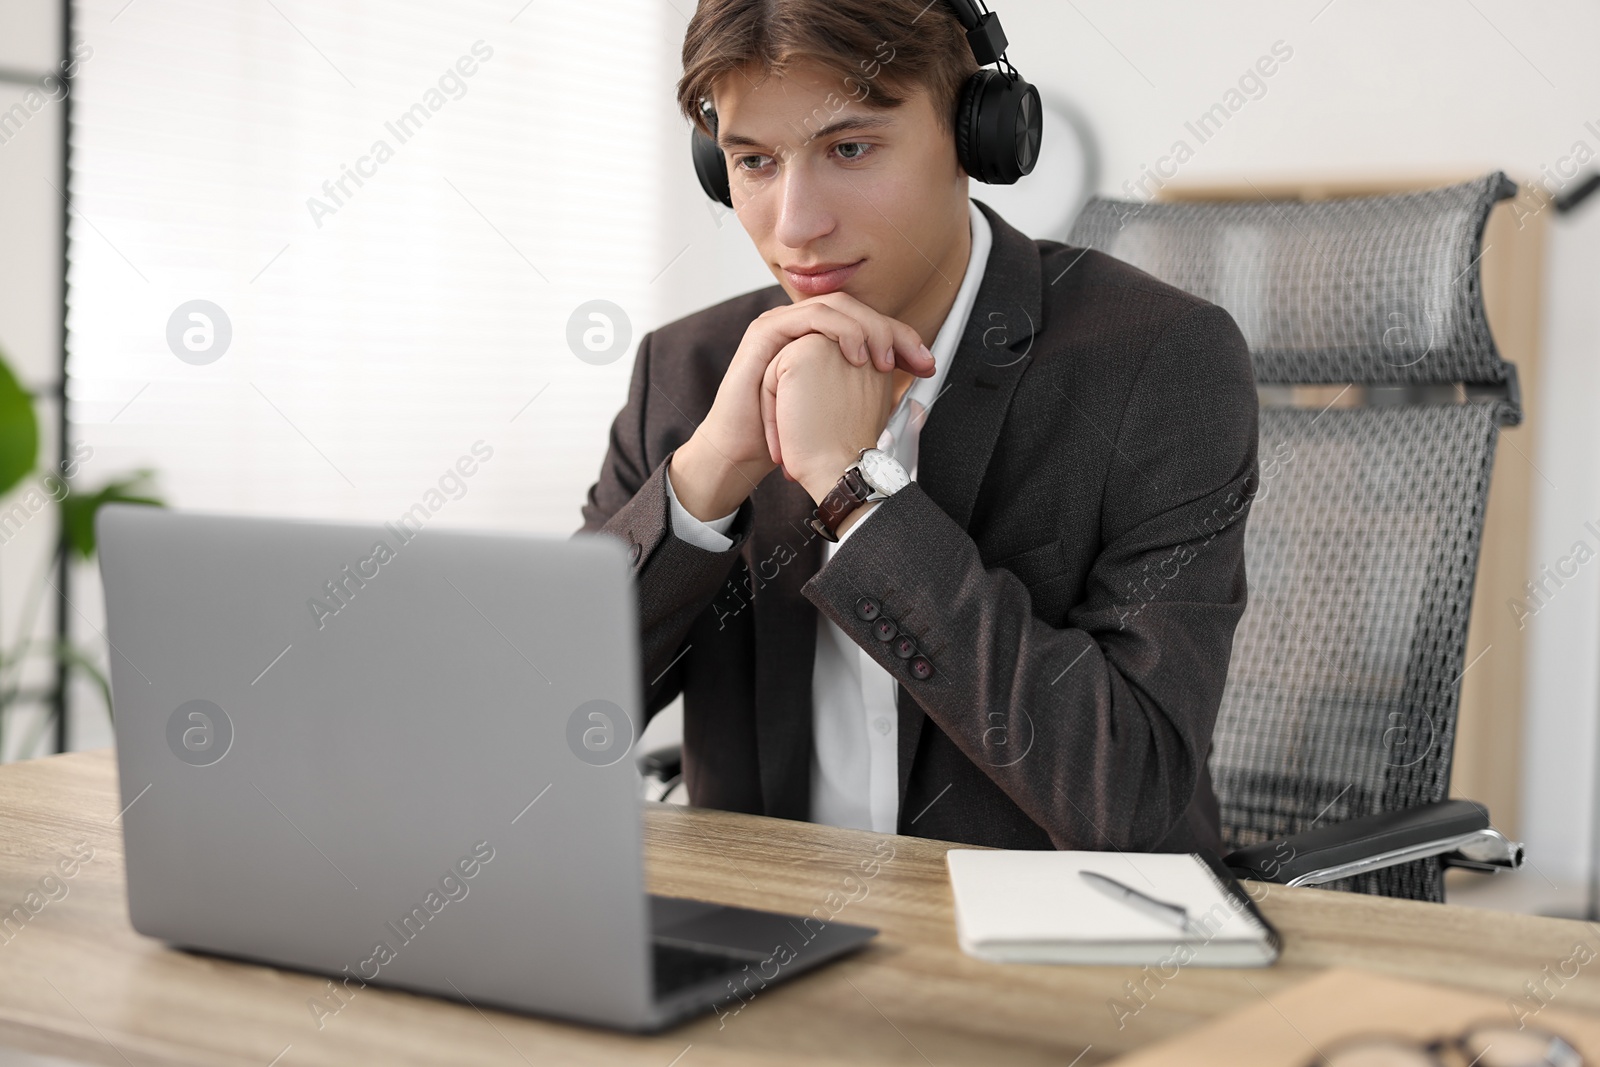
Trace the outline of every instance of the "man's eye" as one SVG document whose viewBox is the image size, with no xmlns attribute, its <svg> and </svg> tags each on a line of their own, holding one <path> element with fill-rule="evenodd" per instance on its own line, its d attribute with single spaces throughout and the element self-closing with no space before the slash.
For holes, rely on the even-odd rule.
<svg viewBox="0 0 1600 1067">
<path fill-rule="evenodd" d="M 870 150 L 872 146 L 864 142 L 845 142 L 835 146 L 845 160 L 858 160 L 864 157 Z"/>
<path fill-rule="evenodd" d="M 761 170 L 764 166 L 766 160 L 770 157 L 755 155 L 746 155 L 736 159 L 735 163 L 737 168 L 752 171 Z M 754 165 L 748 165 L 752 161 L 756 161 Z"/>
</svg>

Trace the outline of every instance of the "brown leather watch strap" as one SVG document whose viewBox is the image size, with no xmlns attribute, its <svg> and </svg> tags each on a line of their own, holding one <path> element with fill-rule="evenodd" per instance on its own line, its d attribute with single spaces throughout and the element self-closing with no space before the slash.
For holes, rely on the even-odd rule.
<svg viewBox="0 0 1600 1067">
<path fill-rule="evenodd" d="M 840 539 L 835 531 L 844 519 L 868 500 L 873 491 L 857 468 L 852 467 L 846 471 L 839 481 L 818 506 L 817 511 L 808 521 L 812 528 L 829 541 L 836 542 Z"/>
</svg>

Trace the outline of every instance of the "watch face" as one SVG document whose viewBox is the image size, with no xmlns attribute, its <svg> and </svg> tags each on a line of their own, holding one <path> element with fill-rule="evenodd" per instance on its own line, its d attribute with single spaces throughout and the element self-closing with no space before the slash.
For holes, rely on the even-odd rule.
<svg viewBox="0 0 1600 1067">
<path fill-rule="evenodd" d="M 859 468 L 863 477 L 875 490 L 888 494 L 894 494 L 909 484 L 910 478 L 901 464 L 886 453 L 878 449 L 869 449 L 861 456 Z"/>
</svg>

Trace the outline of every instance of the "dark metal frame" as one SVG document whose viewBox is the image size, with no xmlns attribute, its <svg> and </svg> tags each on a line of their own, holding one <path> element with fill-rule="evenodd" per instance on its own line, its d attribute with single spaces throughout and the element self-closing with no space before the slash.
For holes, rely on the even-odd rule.
<svg viewBox="0 0 1600 1067">
<path fill-rule="evenodd" d="M 62 456 L 66 456 L 70 429 L 67 400 L 68 275 L 70 256 L 71 137 L 73 106 L 72 48 L 74 21 L 72 0 L 59 0 L 61 33 L 58 73 L 63 83 L 61 135 L 58 176 L 62 194 L 60 212 L 60 353 L 56 385 L 58 429 L 58 445 Z M 69 591 L 72 556 L 65 523 L 65 509 L 60 509 L 61 524 L 58 532 L 57 589 L 57 639 L 64 644 L 71 636 Z M 53 697 L 55 719 L 54 748 L 59 754 L 67 749 L 70 671 L 66 659 L 58 655 L 55 690 Z"/>
</svg>

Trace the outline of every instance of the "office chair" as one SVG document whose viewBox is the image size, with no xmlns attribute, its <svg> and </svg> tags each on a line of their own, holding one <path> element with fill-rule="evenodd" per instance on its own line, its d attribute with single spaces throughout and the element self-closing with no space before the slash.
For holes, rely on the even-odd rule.
<svg viewBox="0 0 1600 1067">
<path fill-rule="evenodd" d="M 1499 357 L 1484 313 L 1478 266 L 1483 229 L 1493 204 L 1516 193 L 1515 183 L 1497 171 L 1468 183 L 1423 192 L 1321 201 L 1158 203 L 1093 198 L 1080 214 L 1066 243 L 1103 251 L 1229 310 L 1248 341 L 1262 401 L 1259 447 L 1260 483 L 1246 526 L 1247 609 L 1238 627 L 1210 759 L 1230 867 L 1243 876 L 1292 885 L 1315 885 L 1442 902 L 1444 865 L 1491 870 L 1519 867 L 1523 849 L 1490 827 L 1487 810 L 1468 800 L 1446 800 L 1473 590 L 1498 427 L 1522 420 L 1516 368 Z M 1325 408 L 1288 407 L 1289 386 L 1343 384 L 1348 390 Z"/>
</svg>

